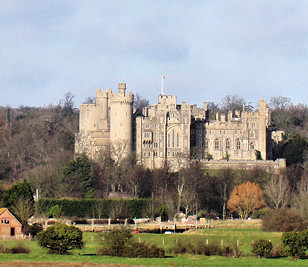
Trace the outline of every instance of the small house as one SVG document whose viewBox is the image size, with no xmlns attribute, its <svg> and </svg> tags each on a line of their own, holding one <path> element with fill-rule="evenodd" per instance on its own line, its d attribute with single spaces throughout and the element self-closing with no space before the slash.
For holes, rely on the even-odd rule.
<svg viewBox="0 0 308 267">
<path fill-rule="evenodd" d="M 7 238 L 20 236 L 22 233 L 22 225 L 7 208 L 0 208 L 0 238 Z"/>
</svg>

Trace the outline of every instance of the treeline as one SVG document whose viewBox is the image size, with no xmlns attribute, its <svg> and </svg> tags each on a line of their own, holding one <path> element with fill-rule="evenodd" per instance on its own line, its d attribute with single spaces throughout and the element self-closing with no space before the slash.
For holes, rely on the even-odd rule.
<svg viewBox="0 0 308 267">
<path fill-rule="evenodd" d="M 226 205 L 233 187 L 249 181 L 259 184 L 264 191 L 273 177 L 259 168 L 252 171 L 242 170 L 221 170 L 217 171 L 201 169 L 198 162 L 191 162 L 177 173 L 172 173 L 166 164 L 164 168 L 153 170 L 147 170 L 135 164 L 134 156 L 118 161 L 114 161 L 108 152 L 102 153 L 97 162 L 91 162 L 84 154 L 74 160 L 73 154 L 74 148 L 74 136 L 78 129 L 78 110 L 74 108 L 73 97 L 69 92 L 58 104 L 40 108 L 24 107 L 15 108 L 5 107 L 0 108 L 0 180 L 5 190 L 15 182 L 26 179 L 30 182 L 33 192 L 37 187 L 40 197 L 47 198 L 107 198 L 111 192 L 126 193 L 134 198 L 150 198 L 159 200 L 163 203 L 170 216 L 180 210 L 188 214 L 202 211 L 213 216 L 227 215 Z M 307 156 L 307 144 L 308 128 L 307 117 L 308 107 L 303 104 L 293 105 L 288 98 L 276 97 L 271 99 L 269 105 L 272 109 L 272 130 L 285 130 L 285 136 L 283 141 L 273 147 L 273 155 L 278 158 L 283 157 L 287 158 L 288 168 L 279 175 L 284 178 L 289 188 L 287 207 L 294 205 L 296 197 L 300 194 L 299 184 L 307 174 L 308 165 Z M 242 109 L 244 104 L 246 109 L 254 109 L 251 104 L 236 96 L 228 96 L 223 99 L 221 104 L 209 103 L 209 107 L 212 111 L 211 115 L 218 111 Z M 147 102 L 139 97 L 138 107 Z"/>
<path fill-rule="evenodd" d="M 56 105 L 50 105 L 46 107 L 35 108 L 22 106 L 18 108 L 0 107 L 0 180 L 5 184 L 10 184 L 21 179 L 29 177 L 39 180 L 43 176 L 45 177 L 52 173 L 56 174 L 62 167 L 65 163 L 73 158 L 74 142 L 74 136 L 78 128 L 78 110 L 73 108 L 73 96 L 68 92 L 61 101 Z M 50 183 L 55 177 L 50 177 L 44 181 Z"/>
</svg>

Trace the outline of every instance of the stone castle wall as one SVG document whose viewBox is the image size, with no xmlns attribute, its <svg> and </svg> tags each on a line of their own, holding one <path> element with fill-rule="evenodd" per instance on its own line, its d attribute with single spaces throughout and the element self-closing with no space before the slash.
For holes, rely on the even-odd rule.
<svg viewBox="0 0 308 267">
<path fill-rule="evenodd" d="M 240 111 L 221 113 L 216 113 L 216 120 L 209 120 L 207 103 L 205 101 L 202 108 L 185 103 L 177 104 L 176 96 L 159 95 L 157 104 L 147 106 L 143 109 L 142 114 L 133 119 L 133 106 L 134 97 L 132 93 L 126 93 L 126 83 L 118 83 L 118 93 L 113 93 L 111 89 L 104 91 L 97 89 L 95 103 L 80 105 L 80 130 L 76 137 L 75 152 L 80 153 L 84 152 L 94 159 L 105 149 L 109 149 L 117 153 L 114 157 L 123 157 L 135 152 L 138 163 L 150 169 L 162 167 L 167 161 L 173 170 L 177 170 L 185 165 L 192 156 L 202 160 L 207 168 L 209 164 L 216 168 L 226 166 L 234 168 L 239 165 L 248 168 L 252 166 L 258 166 L 268 169 L 275 169 L 285 166 L 281 161 L 275 162 L 271 161 L 271 144 L 270 140 L 271 132 L 270 128 L 271 116 L 270 110 L 266 106 L 265 100 L 259 100 L 259 109 L 255 111 L 249 111 L 244 108 Z M 256 151 L 260 151 L 263 161 L 256 161 Z M 206 158 L 214 159 L 208 162 Z"/>
</svg>

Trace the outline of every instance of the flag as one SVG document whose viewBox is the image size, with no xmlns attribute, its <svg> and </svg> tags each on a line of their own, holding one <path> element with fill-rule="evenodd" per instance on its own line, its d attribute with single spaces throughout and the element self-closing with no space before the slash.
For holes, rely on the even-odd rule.
<svg viewBox="0 0 308 267">
<path fill-rule="evenodd" d="M 165 75 L 162 75 L 162 78 L 165 79 L 166 78 Z"/>
</svg>

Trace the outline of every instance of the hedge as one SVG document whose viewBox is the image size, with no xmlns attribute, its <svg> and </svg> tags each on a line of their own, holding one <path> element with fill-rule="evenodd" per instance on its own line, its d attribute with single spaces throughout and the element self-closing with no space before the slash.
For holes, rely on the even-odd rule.
<svg viewBox="0 0 308 267">
<path fill-rule="evenodd" d="M 47 214 L 51 207 L 58 205 L 61 209 L 61 216 L 88 218 L 113 218 L 117 219 L 126 218 L 133 218 L 152 217 L 157 215 L 159 211 L 161 204 L 159 201 L 151 199 L 45 199 L 43 198 L 36 202 L 36 214 Z"/>
</svg>

